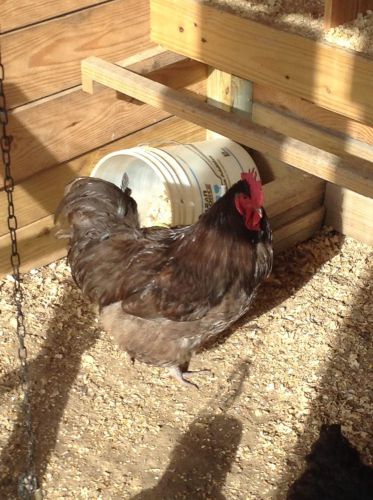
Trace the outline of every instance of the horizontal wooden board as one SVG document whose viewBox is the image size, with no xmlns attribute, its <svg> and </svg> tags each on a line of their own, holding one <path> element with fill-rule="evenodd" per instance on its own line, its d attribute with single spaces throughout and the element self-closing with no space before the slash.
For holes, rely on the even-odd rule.
<svg viewBox="0 0 373 500">
<path fill-rule="evenodd" d="M 18 182 L 54 165 L 72 158 L 100 145 L 112 141 L 165 118 L 170 114 L 145 106 L 139 106 L 123 101 L 118 100 L 111 91 L 101 92 L 89 100 L 82 92 L 76 92 L 59 95 L 53 102 L 43 103 L 36 107 L 25 111 L 19 116 L 13 115 L 9 129 L 14 138 L 12 153 L 12 169 L 14 177 Z M 58 121 L 55 116 L 61 116 Z M 39 121 L 35 121 L 39 114 Z M 3 172 L 0 172 L 1 179 Z"/>
<path fill-rule="evenodd" d="M 258 83 L 274 85 L 281 90 L 306 99 L 320 106 L 362 122 L 373 124 L 373 102 L 371 95 L 373 76 L 373 60 L 353 52 L 338 47 L 315 41 L 290 33 L 284 32 L 254 21 L 240 17 L 194 0 L 151 0 L 151 34 L 152 40 L 171 50 L 193 58 L 224 71 Z"/>
<path fill-rule="evenodd" d="M 362 159 L 343 159 L 307 144 L 251 122 L 243 119 L 235 114 L 224 111 L 207 103 L 198 101 L 190 95 L 183 95 L 178 91 L 148 79 L 95 57 L 82 60 L 83 88 L 92 93 L 92 81 L 100 83 L 155 107 L 160 108 L 185 119 L 230 138 L 249 147 L 270 155 L 300 169 L 329 181 L 356 191 L 368 196 L 373 196 L 373 164 Z"/>
<path fill-rule="evenodd" d="M 273 235 L 273 243 L 275 252 L 279 253 L 293 246 L 298 243 L 311 238 L 314 233 L 321 228 L 324 219 L 325 211 L 325 207 L 319 207 L 308 214 L 301 217 L 290 223 L 283 226 L 275 231 Z"/>
<path fill-rule="evenodd" d="M 373 246 L 373 199 L 365 197 L 347 189 L 328 184 L 326 191 L 326 223 L 342 233 L 363 242 Z"/>
<path fill-rule="evenodd" d="M 116 150 L 129 148 L 146 143 L 154 144 L 164 141 L 194 142 L 200 140 L 204 140 L 205 130 L 195 125 L 177 118 L 171 117 L 137 132 L 94 150 L 75 159 L 39 173 L 17 185 L 14 192 L 14 201 L 19 227 L 28 225 L 53 213 L 63 195 L 64 186 L 75 177 L 81 175 L 89 175 L 95 165 L 104 155 Z M 7 223 L 4 216 L 0 220 L 0 235 L 7 233 Z M 0 203 L 1 207 L 6 207 L 6 195 L 3 190 L 0 194 Z"/>
<path fill-rule="evenodd" d="M 37 0 L 37 5 L 29 0 L 0 0 L 1 22 L 0 29 L 0 33 L 2 33 L 42 21 L 58 16 L 98 4 L 102 3 L 106 0 Z"/>
<path fill-rule="evenodd" d="M 18 246 L 21 257 L 21 272 L 26 272 L 32 268 L 36 268 L 51 262 L 66 255 L 66 241 L 57 240 L 54 236 L 53 231 L 54 225 L 53 220 L 53 216 L 48 216 L 34 223 L 22 228 L 18 232 Z M 0 277 L 11 273 L 10 256 L 9 235 L 0 237 Z"/>
<path fill-rule="evenodd" d="M 265 207 L 267 214 L 270 219 L 272 228 L 276 229 L 300 217 L 322 205 L 325 191 L 325 182 L 316 177 L 305 174 L 301 172 L 293 172 L 269 183 L 264 186 L 265 203 Z"/>
<path fill-rule="evenodd" d="M 339 134 L 332 133 L 307 121 L 300 119 L 279 111 L 269 106 L 257 103 L 253 103 L 252 110 L 252 120 L 253 122 L 299 140 L 306 143 L 339 156 L 348 159 L 350 155 L 373 162 L 373 146 Z"/>
<path fill-rule="evenodd" d="M 117 99 L 116 93 L 101 86 L 93 96 L 87 94 L 78 87 L 40 101 L 17 108 L 10 113 L 9 132 L 14 138 L 12 149 L 12 167 L 14 178 L 19 181 L 47 168 L 75 157 L 154 123 L 170 115 L 167 113 L 148 106 L 135 105 L 127 100 Z M 184 58 L 167 53 L 145 59 L 142 64 L 134 62 L 133 58 L 122 62 L 133 70 L 137 70 L 169 85 L 177 88 L 184 86 L 204 95 L 205 87 L 206 67 L 201 63 L 185 59 L 177 64 L 170 64 L 175 60 Z M 152 71 L 155 62 L 159 69 Z M 1 185 L 3 172 L 1 170 L 0 177 Z"/>
<path fill-rule="evenodd" d="M 329 130 L 329 132 L 335 132 L 341 135 L 341 138 L 350 138 L 358 140 L 365 143 L 373 145 L 373 127 L 361 123 L 350 119 L 340 114 L 332 112 L 313 103 L 302 98 L 297 97 L 285 92 L 280 91 L 276 86 L 271 86 L 255 84 L 253 88 L 253 102 L 267 105 L 305 120 L 310 123 Z"/>
<path fill-rule="evenodd" d="M 5 89 L 8 107 L 14 107 L 80 84 L 80 59 L 94 54 L 102 56 L 111 61 L 116 61 L 154 45 L 149 41 L 149 17 L 147 0 L 114 0 L 114 1 L 89 8 L 58 18 L 38 24 L 22 30 L 11 32 L 1 36 L 1 49 L 2 59 L 5 69 Z"/>
</svg>

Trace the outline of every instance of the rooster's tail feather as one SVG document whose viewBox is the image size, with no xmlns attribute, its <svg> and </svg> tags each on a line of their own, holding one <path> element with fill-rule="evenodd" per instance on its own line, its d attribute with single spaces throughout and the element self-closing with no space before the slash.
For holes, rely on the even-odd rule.
<svg viewBox="0 0 373 500">
<path fill-rule="evenodd" d="M 65 189 L 64 196 L 56 210 L 54 220 L 59 229 L 54 235 L 58 238 L 72 238 L 86 234 L 98 236 L 109 233 L 119 224 L 123 224 L 129 227 L 139 227 L 136 201 L 130 196 L 131 190 L 126 187 L 123 191 L 112 183 L 100 179 L 89 177 L 79 177 L 68 184 Z"/>
</svg>

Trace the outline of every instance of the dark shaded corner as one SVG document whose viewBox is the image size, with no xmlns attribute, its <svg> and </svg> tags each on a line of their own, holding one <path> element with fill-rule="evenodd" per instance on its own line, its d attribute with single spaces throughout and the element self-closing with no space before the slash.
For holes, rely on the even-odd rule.
<svg viewBox="0 0 373 500">
<path fill-rule="evenodd" d="M 312 445 L 310 453 L 306 457 L 306 469 L 298 479 L 291 485 L 287 494 L 287 500 L 318 500 L 322 499 L 339 500 L 370 500 L 373 496 L 373 468 L 363 463 L 357 450 L 342 433 L 340 424 L 322 425 L 318 440 Z"/>
<path fill-rule="evenodd" d="M 313 402 L 311 411 L 304 426 L 305 431 L 299 437 L 295 447 L 288 459 L 288 468 L 279 485 L 275 499 L 302 500 L 367 500 L 373 498 L 373 468 L 366 463 L 366 458 L 373 455 L 371 400 L 369 400 L 369 381 L 373 348 L 371 335 L 372 326 L 369 322 L 369 311 L 373 311 L 373 295 L 370 290 L 373 279 L 373 273 L 365 273 L 361 278 L 365 284 L 356 296 L 350 312 L 339 331 L 336 342 L 332 350 L 332 356 L 325 368 L 318 396 Z M 350 338 L 358 336 L 360 349 L 358 356 L 350 351 Z M 299 464 L 303 464 L 303 471 L 299 471 Z"/>
</svg>

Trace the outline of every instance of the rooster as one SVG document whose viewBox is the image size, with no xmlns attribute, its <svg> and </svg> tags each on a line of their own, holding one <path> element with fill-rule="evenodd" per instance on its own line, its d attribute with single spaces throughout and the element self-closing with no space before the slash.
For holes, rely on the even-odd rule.
<svg viewBox="0 0 373 500">
<path fill-rule="evenodd" d="M 236 183 L 193 225 L 174 228 L 140 228 L 136 203 L 129 188 L 120 188 L 104 180 L 88 177 L 77 178 L 67 185 L 63 198 L 55 214 L 55 221 L 62 227 L 56 237 L 69 239 L 68 258 L 74 280 L 85 296 L 98 305 L 103 327 L 133 359 L 169 369 L 170 374 L 183 384 L 197 386 L 189 380 L 194 372 L 188 370 L 190 360 L 194 352 L 228 327 L 247 312 L 258 287 L 271 271 L 273 258 L 271 229 L 264 209 L 262 185 L 255 172 L 241 173 L 241 180 Z"/>
</svg>

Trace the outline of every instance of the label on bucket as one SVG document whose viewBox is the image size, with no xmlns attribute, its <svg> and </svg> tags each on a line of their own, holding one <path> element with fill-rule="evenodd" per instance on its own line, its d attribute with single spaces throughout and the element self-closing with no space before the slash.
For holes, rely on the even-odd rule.
<svg viewBox="0 0 373 500">
<path fill-rule="evenodd" d="M 226 190 L 226 186 L 224 185 L 213 184 L 213 185 L 209 184 L 205 184 L 205 188 L 203 191 L 204 211 L 208 210 L 215 202 L 225 194 Z"/>
</svg>

